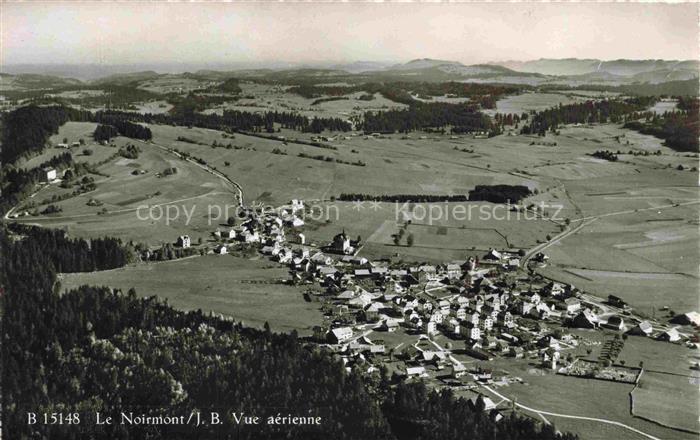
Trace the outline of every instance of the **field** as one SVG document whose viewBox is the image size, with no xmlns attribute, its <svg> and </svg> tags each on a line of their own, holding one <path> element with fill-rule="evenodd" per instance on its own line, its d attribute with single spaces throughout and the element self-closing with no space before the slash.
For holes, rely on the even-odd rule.
<svg viewBox="0 0 700 440">
<path fill-rule="evenodd" d="M 221 207 L 235 203 L 230 186 L 194 164 L 179 160 L 163 148 L 174 148 L 200 158 L 242 186 L 246 202 L 261 202 L 275 207 L 295 198 L 319 202 L 331 221 L 309 221 L 305 232 L 310 240 L 323 244 L 344 228 L 353 236 L 361 235 L 365 243 L 360 254 L 377 258 L 391 253 L 410 260 L 443 261 L 464 257 L 470 251 L 477 253 L 489 248 L 530 248 L 556 234 L 567 218 L 574 228 L 585 221 L 585 227 L 546 248 L 551 263 L 541 273 L 570 283 L 600 295 L 617 294 L 642 310 L 667 305 L 680 313 L 698 309 L 697 291 L 699 286 L 697 238 L 698 198 L 697 155 L 679 154 L 662 145 L 659 139 L 623 129 L 614 124 L 565 126 L 558 133 L 544 136 L 503 135 L 488 139 L 420 133 L 369 138 L 357 133 L 347 133 L 323 148 L 293 143 L 292 138 L 309 140 L 313 134 L 279 130 L 290 142 L 237 134 L 233 139 L 216 130 L 152 125 L 153 144 L 141 144 L 142 154 L 135 162 L 117 159 L 99 169 L 108 176 L 97 178 L 97 191 L 58 203 L 64 210 L 59 216 L 24 220 L 67 229 L 78 236 L 115 235 L 155 244 L 173 240 L 178 234 L 189 233 L 193 238 L 206 237 L 218 224 L 210 218 L 209 205 Z M 546 204 L 544 210 L 553 220 L 482 219 L 456 220 L 452 216 L 432 222 L 415 218 L 409 229 L 415 240 L 414 246 L 394 246 L 392 235 L 397 232 L 397 213 L 394 204 L 366 204 L 362 210 L 349 203 L 332 202 L 340 193 L 385 194 L 465 194 L 479 184 L 522 184 L 537 192 L 524 203 Z M 311 100 L 289 93 L 286 88 L 242 82 L 242 97 L 235 106 L 295 110 L 321 116 L 340 116 L 365 109 L 389 106 L 378 94 L 374 101 L 338 100 L 311 106 Z M 502 99 L 501 103 L 519 112 L 584 98 L 558 93 L 527 93 Z M 161 218 L 133 223 L 137 207 L 143 204 L 162 209 L 180 207 L 180 218 L 171 222 Z M 95 124 L 68 123 L 51 141 L 88 139 Z M 93 156 L 76 156 L 77 160 L 97 161 L 115 153 L 113 148 L 90 144 Z M 589 155 L 598 149 L 621 150 L 618 163 L 595 159 Z M 179 84 L 164 78 L 146 87 L 201 87 L 207 85 L 197 81 Z M 40 200 L 66 192 L 51 185 L 34 198 Z M 155 175 L 171 165 L 178 169 L 178 174 L 160 179 Z M 420 207 L 448 212 L 459 204 Z M 102 208 L 86 206 L 90 197 L 104 202 Z M 188 221 L 184 221 L 182 210 L 196 209 Z M 31 163 L 51 157 L 56 150 L 49 150 Z M 149 170 L 145 175 L 131 175 L 136 169 Z M 298 155 L 324 156 L 318 161 Z M 359 167 L 337 161 L 365 163 Z M 232 147 L 212 148 L 214 142 Z M 117 137 L 118 146 L 130 141 Z M 96 214 L 106 207 L 107 215 Z"/>
<path fill-rule="evenodd" d="M 508 96 L 497 101 L 495 110 L 489 110 L 488 112 L 496 112 L 506 114 L 511 113 L 520 115 L 532 111 L 539 111 L 559 105 L 560 103 L 564 105 L 585 100 L 577 96 L 552 93 L 522 93 L 524 94 Z"/>
<path fill-rule="evenodd" d="M 146 296 L 156 295 L 167 299 L 169 304 L 179 309 L 212 311 L 231 317 L 248 325 L 260 327 L 267 321 L 274 330 L 287 332 L 296 329 L 302 334 L 309 334 L 312 326 L 323 321 L 317 304 L 304 301 L 301 291 L 293 287 L 273 282 L 287 278 L 287 269 L 265 260 L 251 260 L 228 255 L 210 255 L 166 262 L 133 265 L 120 269 L 90 273 L 64 274 L 61 281 L 63 289 L 69 289 L 83 284 L 108 286 L 126 291 L 133 287 L 139 295 Z"/>
<path fill-rule="evenodd" d="M 681 376 L 654 372 L 646 372 L 642 377 L 638 385 L 632 393 L 634 415 L 671 427 L 700 433 L 700 424 L 698 419 L 700 396 L 700 379 L 696 377 Z"/>
<path fill-rule="evenodd" d="M 533 361 L 504 359 L 488 363 L 488 367 L 498 371 L 502 369 L 510 374 L 522 378 L 524 383 L 511 383 L 510 385 L 493 388 L 499 393 L 510 399 L 516 398 L 517 403 L 537 410 L 561 414 L 604 419 L 620 422 L 662 439 L 672 438 L 677 439 L 692 439 L 692 435 L 668 429 L 630 415 L 630 393 L 633 389 L 634 385 L 616 383 L 607 381 L 583 379 L 559 375 L 533 367 Z M 546 419 L 561 430 L 575 428 L 577 433 L 584 439 L 600 439 L 607 438 L 602 433 L 615 432 L 622 439 L 643 439 L 646 438 L 629 430 L 608 429 L 608 425 L 595 421 L 574 420 L 545 414 Z M 500 402 L 500 398 L 493 396 L 494 402 Z M 538 418 L 534 413 L 519 409 Z M 483 389 L 486 395 L 492 394 L 487 390 Z M 504 407 L 509 407 L 509 403 L 503 403 Z"/>
<path fill-rule="evenodd" d="M 392 235 L 396 234 L 405 221 L 405 215 L 411 212 L 408 205 L 396 203 L 377 203 L 329 202 L 316 205 L 304 230 L 308 239 L 319 244 L 326 244 L 337 233 L 344 229 L 352 238 L 360 236 L 364 244 L 359 255 L 379 257 L 397 253 L 403 258 L 418 261 L 428 260 L 442 262 L 454 259 L 462 259 L 471 254 L 481 256 L 490 248 L 528 248 L 559 230 L 556 224 L 544 219 L 518 220 L 515 215 L 486 202 L 419 203 L 413 207 L 412 222 L 405 233 L 414 235 L 414 246 L 407 246 L 405 236 L 398 246 L 394 244 Z M 507 215 L 513 215 L 511 219 L 499 219 Z M 320 221 L 314 219 L 323 215 Z M 324 221 L 327 216 L 331 222 Z M 497 218 L 490 217 L 492 212 Z"/>
</svg>

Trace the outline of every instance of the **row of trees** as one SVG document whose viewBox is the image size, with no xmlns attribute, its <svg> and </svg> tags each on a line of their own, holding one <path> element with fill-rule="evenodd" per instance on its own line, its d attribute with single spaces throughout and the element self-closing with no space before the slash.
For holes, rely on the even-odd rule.
<svg viewBox="0 0 700 440">
<path fill-rule="evenodd" d="M 139 113 L 115 111 L 99 112 L 95 115 L 97 119 L 123 120 L 148 123 L 187 126 L 193 126 L 212 129 L 235 131 L 241 130 L 274 132 L 274 124 L 279 124 L 284 128 L 301 131 L 320 132 L 324 130 L 343 131 L 348 131 L 352 129 L 351 124 L 339 118 L 315 118 L 311 121 L 308 117 L 292 112 L 286 112 L 270 111 L 262 113 L 254 113 L 236 110 L 223 111 L 223 115 L 211 114 L 203 114 L 190 109 L 191 110 L 169 114 L 161 114 Z"/>
<path fill-rule="evenodd" d="M 385 369 L 369 375 L 357 368 L 347 373 L 341 360 L 330 353 L 300 341 L 295 334 L 273 334 L 267 325 L 259 331 L 199 311 L 181 312 L 154 298 L 139 298 L 132 289 L 127 294 L 102 287 L 85 286 L 60 294 L 55 275 L 62 255 L 47 250 L 30 237 L 12 241 L 5 230 L 0 230 L 0 247 L 4 253 L 2 260 L 3 309 L 2 380 L 3 431 L 11 438 L 38 437 L 56 439 L 104 438 L 121 440 L 136 439 L 236 438 L 241 439 L 458 439 L 467 433 L 471 439 L 571 440 L 576 437 L 556 434 L 554 428 L 514 414 L 496 423 L 486 412 L 472 409 L 464 399 L 456 399 L 450 392 L 430 393 L 422 383 L 393 385 Z M 220 412 L 223 424 L 213 425 L 95 425 L 94 414 L 117 415 L 122 411 L 151 416 L 163 414 L 186 415 L 195 410 L 207 415 L 210 410 Z M 236 411 L 261 417 L 283 415 L 322 417 L 320 426 L 284 425 L 236 425 L 229 413 Z M 80 425 L 27 425 L 27 412 L 80 412 Z"/>
<path fill-rule="evenodd" d="M 336 199 L 340 201 L 376 201 L 380 202 L 419 203 L 455 202 L 466 201 L 470 199 L 465 195 L 458 195 L 420 194 L 398 194 L 390 195 L 386 194 L 380 195 L 352 193 L 343 193 Z"/>
<path fill-rule="evenodd" d="M 469 201 L 488 201 L 494 203 L 517 203 L 522 199 L 532 194 L 528 186 L 520 185 L 476 185 L 474 189 L 469 192 Z"/>
</svg>

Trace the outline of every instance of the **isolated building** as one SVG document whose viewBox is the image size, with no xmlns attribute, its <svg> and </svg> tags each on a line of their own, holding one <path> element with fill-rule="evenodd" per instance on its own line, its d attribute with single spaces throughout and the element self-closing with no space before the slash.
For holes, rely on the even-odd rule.
<svg viewBox="0 0 700 440">
<path fill-rule="evenodd" d="M 181 235 L 183 236 L 179 236 L 177 240 L 176 245 L 182 247 L 183 249 L 185 248 L 189 248 L 191 245 L 191 240 L 189 236 L 187 235 Z"/>
<path fill-rule="evenodd" d="M 55 168 L 49 167 L 45 167 L 44 169 L 43 167 L 44 177 L 43 175 L 45 182 L 49 182 L 53 181 L 57 179 L 57 172 Z"/>
</svg>

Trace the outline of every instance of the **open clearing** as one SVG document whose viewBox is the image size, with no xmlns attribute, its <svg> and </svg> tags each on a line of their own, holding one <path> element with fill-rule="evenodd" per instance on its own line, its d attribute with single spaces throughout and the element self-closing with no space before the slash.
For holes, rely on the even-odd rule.
<svg viewBox="0 0 700 440">
<path fill-rule="evenodd" d="M 140 296 L 156 295 L 167 299 L 170 304 L 178 309 L 211 311 L 229 316 L 248 325 L 260 327 L 267 321 L 276 331 L 290 331 L 294 329 L 306 334 L 310 333 L 311 327 L 321 322 L 322 318 L 317 304 L 305 302 L 300 291 L 292 286 L 278 284 L 274 281 L 288 279 L 287 269 L 265 260 L 251 260 L 228 255 L 208 255 L 164 262 L 133 265 L 120 269 L 90 273 L 63 274 L 61 283 L 65 290 L 85 284 L 118 288 L 125 292 L 133 287 Z"/>
</svg>

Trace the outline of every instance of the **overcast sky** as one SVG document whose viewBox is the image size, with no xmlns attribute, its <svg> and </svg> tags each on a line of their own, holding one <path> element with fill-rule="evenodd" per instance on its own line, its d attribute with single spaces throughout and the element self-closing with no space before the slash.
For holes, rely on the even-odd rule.
<svg viewBox="0 0 700 440">
<path fill-rule="evenodd" d="M 108 64 L 179 63 L 232 63 L 303 62 L 402 61 L 426 57 L 460 61 L 468 64 L 493 61 L 572 57 L 610 59 L 698 59 L 698 4 L 684 4 L 498 3 L 457 4 L 257 3 L 178 3 L 40 3 L 1 3 L 1 61 L 4 65 L 26 63 Z"/>
</svg>

